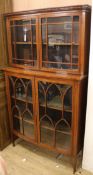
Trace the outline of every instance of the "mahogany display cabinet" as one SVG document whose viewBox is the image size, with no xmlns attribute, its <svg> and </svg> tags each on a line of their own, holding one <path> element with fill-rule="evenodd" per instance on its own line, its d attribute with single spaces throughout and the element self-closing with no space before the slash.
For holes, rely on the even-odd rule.
<svg viewBox="0 0 93 175">
<path fill-rule="evenodd" d="M 15 138 L 21 138 L 30 142 L 65 155 L 71 156 L 73 158 L 74 166 L 74 172 L 76 169 L 76 162 L 78 154 L 82 148 L 83 144 L 84 130 L 86 107 L 87 88 L 88 72 L 89 48 L 90 32 L 91 6 L 85 5 L 83 6 L 74 6 L 58 8 L 45 9 L 11 13 L 5 15 L 6 19 L 7 38 L 9 65 L 8 67 L 4 69 L 6 82 L 6 90 L 11 131 L 11 138 L 14 144 Z"/>
</svg>

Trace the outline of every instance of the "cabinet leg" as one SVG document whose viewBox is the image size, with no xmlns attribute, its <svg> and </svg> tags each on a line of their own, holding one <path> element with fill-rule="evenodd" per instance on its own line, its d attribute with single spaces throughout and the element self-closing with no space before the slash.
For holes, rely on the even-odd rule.
<svg viewBox="0 0 93 175">
<path fill-rule="evenodd" d="M 76 155 L 73 159 L 73 173 L 74 175 L 77 169 L 77 157 Z"/>
<path fill-rule="evenodd" d="M 13 148 L 15 145 L 15 138 L 13 134 L 12 139 Z"/>
</svg>

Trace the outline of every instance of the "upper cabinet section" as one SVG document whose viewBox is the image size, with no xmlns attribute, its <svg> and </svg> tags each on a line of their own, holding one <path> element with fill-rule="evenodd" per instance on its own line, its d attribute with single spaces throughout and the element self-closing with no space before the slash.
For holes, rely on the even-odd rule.
<svg viewBox="0 0 93 175">
<path fill-rule="evenodd" d="M 22 68 L 33 69 L 52 72 L 63 72 L 73 74 L 88 74 L 88 63 L 89 49 L 90 27 L 90 22 L 91 8 L 88 6 L 75 6 L 73 7 L 55 8 L 24 12 L 20 12 L 6 15 L 6 19 L 7 35 L 8 42 L 9 64 L 13 66 Z"/>
</svg>

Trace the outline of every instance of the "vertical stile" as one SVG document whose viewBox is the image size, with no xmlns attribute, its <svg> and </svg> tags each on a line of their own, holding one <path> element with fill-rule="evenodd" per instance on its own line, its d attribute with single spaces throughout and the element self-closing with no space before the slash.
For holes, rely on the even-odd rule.
<svg viewBox="0 0 93 175">
<path fill-rule="evenodd" d="M 33 39 L 32 35 L 33 37 L 32 30 L 32 26 L 31 22 L 32 18 L 30 20 L 30 30 L 31 42 L 31 59 L 33 60 L 32 65 L 34 65 L 34 61 L 33 52 Z"/>
<path fill-rule="evenodd" d="M 14 22 L 14 19 L 13 22 L 13 30 L 14 40 L 14 50 L 15 60 L 15 62 L 17 58 L 16 51 L 16 32 L 15 28 L 16 26 Z M 13 42 L 13 40 L 11 41 Z M 13 43 L 12 43 L 12 44 L 13 44 Z"/>
<path fill-rule="evenodd" d="M 73 50 L 73 26 L 74 22 L 73 19 L 73 15 L 72 17 L 72 25 L 71 38 L 71 62 L 70 66 L 71 64 L 71 70 L 72 68 L 72 62 Z"/>
<path fill-rule="evenodd" d="M 48 22 L 46 17 L 46 59 L 48 63 Z"/>
</svg>

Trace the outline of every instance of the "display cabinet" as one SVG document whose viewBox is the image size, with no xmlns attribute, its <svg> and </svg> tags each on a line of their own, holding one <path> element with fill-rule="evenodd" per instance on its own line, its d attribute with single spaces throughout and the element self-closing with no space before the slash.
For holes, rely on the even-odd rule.
<svg viewBox="0 0 93 175">
<path fill-rule="evenodd" d="M 61 154 L 65 154 L 70 156 L 73 158 L 74 166 L 74 173 L 76 169 L 76 163 L 77 157 L 83 145 L 84 130 L 84 126 L 86 107 L 87 86 L 88 74 L 88 65 L 89 43 L 90 24 L 91 8 L 90 6 L 85 5 L 83 6 L 74 6 L 70 7 L 46 9 L 12 13 L 5 15 L 6 19 L 7 39 L 8 45 L 9 67 L 5 68 L 6 87 L 6 91 L 8 102 L 8 108 L 11 131 L 11 138 L 14 145 L 14 143 L 16 138 L 21 138 L 37 145 L 57 152 Z"/>
</svg>

